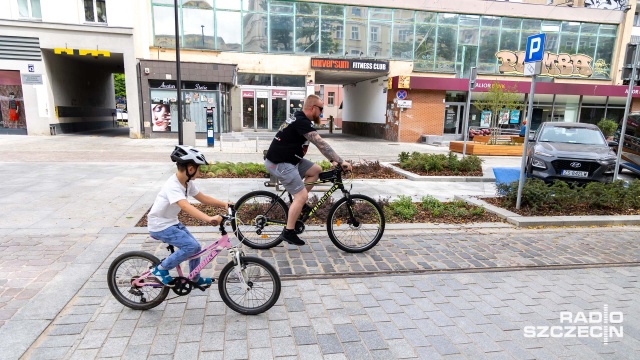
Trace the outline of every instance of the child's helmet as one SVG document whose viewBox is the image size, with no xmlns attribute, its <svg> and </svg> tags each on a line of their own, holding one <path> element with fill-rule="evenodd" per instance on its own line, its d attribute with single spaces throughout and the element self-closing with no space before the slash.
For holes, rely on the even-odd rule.
<svg viewBox="0 0 640 360">
<path fill-rule="evenodd" d="M 199 165 L 209 165 L 203 153 L 196 149 L 190 146 L 182 145 L 177 145 L 173 151 L 171 155 L 171 160 L 180 164 L 186 164 L 193 163 Z"/>
</svg>

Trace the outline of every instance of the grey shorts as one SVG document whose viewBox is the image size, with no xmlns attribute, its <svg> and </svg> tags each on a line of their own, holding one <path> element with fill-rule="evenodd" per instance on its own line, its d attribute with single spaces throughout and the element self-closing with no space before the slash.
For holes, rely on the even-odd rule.
<svg viewBox="0 0 640 360">
<path fill-rule="evenodd" d="M 277 178 L 285 189 L 291 194 L 294 195 L 301 191 L 304 187 L 304 183 L 303 179 L 306 172 L 315 164 L 312 162 L 303 158 L 296 166 L 290 163 L 279 163 L 277 164 L 273 163 L 267 159 L 265 159 L 265 166 L 268 172 Z"/>
</svg>

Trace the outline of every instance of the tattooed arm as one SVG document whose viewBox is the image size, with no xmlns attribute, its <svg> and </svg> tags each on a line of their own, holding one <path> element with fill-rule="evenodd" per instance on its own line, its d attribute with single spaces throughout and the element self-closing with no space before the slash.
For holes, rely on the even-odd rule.
<svg viewBox="0 0 640 360">
<path fill-rule="evenodd" d="M 339 164 L 343 164 L 343 159 L 341 159 L 339 155 L 334 151 L 326 141 L 324 141 L 316 131 L 312 131 L 303 135 L 309 142 L 313 143 L 326 158 L 331 162 L 335 162 Z"/>
</svg>

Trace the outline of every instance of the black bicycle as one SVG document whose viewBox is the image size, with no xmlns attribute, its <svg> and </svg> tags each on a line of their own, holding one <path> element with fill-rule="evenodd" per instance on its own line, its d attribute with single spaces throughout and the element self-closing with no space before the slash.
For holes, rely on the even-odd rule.
<svg viewBox="0 0 640 360">
<path fill-rule="evenodd" d="M 342 169 L 333 169 L 321 173 L 317 181 L 304 185 L 328 183 L 333 183 L 331 187 L 319 200 L 313 207 L 305 207 L 296 223 L 295 230 L 298 235 L 305 231 L 305 223 L 336 190 L 341 190 L 343 195 L 330 209 L 326 220 L 326 224 L 329 237 L 334 244 L 343 251 L 357 253 L 369 250 L 379 242 L 385 229 L 385 220 L 384 213 L 380 205 L 370 197 L 359 194 L 352 194 L 344 187 L 342 175 Z M 236 221 L 232 222 L 232 226 L 238 237 L 247 246 L 257 249 L 267 249 L 277 246 L 283 240 L 279 237 L 287 223 L 289 206 L 283 199 L 283 195 L 287 193 L 290 204 L 294 198 L 284 189 L 279 195 L 268 191 L 253 191 L 240 198 L 235 205 L 236 213 Z"/>
</svg>

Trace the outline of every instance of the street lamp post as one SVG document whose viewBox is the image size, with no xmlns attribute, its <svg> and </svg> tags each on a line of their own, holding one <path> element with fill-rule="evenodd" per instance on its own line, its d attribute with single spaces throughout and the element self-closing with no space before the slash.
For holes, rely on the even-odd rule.
<svg viewBox="0 0 640 360">
<path fill-rule="evenodd" d="M 179 26 L 178 5 L 178 1 L 174 0 L 175 24 L 175 31 L 176 53 L 176 60 L 177 82 L 177 107 L 178 125 L 178 129 L 179 145 L 183 145 L 183 133 L 182 110 L 181 87 L 181 82 L 180 59 L 180 35 Z"/>
</svg>

